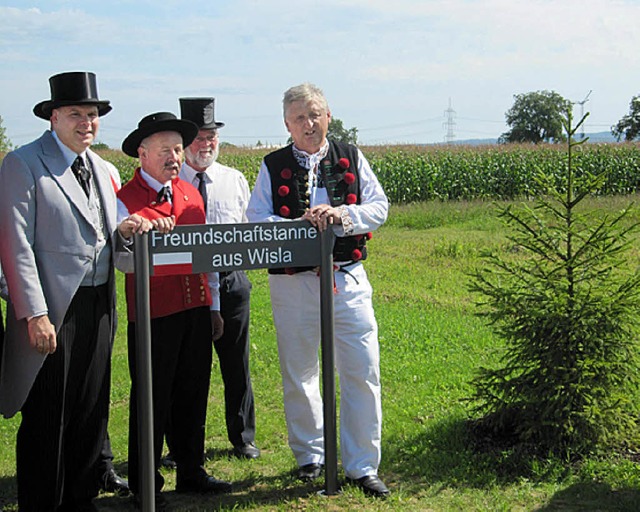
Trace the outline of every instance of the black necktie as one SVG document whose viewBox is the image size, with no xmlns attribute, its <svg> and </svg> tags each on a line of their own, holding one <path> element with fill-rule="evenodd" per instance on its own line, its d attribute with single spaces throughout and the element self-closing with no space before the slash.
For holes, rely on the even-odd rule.
<svg viewBox="0 0 640 512">
<path fill-rule="evenodd" d="M 171 199 L 172 196 L 170 187 L 168 186 L 164 186 L 159 190 L 157 195 L 156 202 L 160 204 Z"/>
<path fill-rule="evenodd" d="M 82 157 L 78 156 L 75 160 L 72 165 L 72 170 L 77 179 L 84 191 L 88 198 L 89 197 L 90 191 L 90 171 L 86 166 Z"/>
<path fill-rule="evenodd" d="M 199 181 L 198 185 L 198 189 L 202 197 L 204 203 L 205 213 L 207 210 L 207 195 L 206 184 L 204 174 L 204 172 L 198 172 L 196 175 Z"/>
</svg>

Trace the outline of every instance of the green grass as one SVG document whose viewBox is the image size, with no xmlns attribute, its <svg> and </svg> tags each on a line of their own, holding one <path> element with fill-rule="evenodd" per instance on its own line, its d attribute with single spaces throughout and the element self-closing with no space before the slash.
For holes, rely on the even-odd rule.
<svg viewBox="0 0 640 512">
<path fill-rule="evenodd" d="M 578 511 L 591 510 L 640 511 L 640 468 L 629 458 L 612 454 L 606 459 L 589 459 L 578 465 L 563 464 L 560 460 L 531 460 L 511 451 L 490 446 L 475 449 L 467 430 L 467 421 L 472 415 L 470 380 L 480 366 L 497 365 L 503 345 L 476 314 L 476 298 L 468 293 L 466 273 L 481 263 L 481 250 L 512 251 L 491 202 L 430 202 L 392 208 L 388 223 L 374 234 L 366 266 L 372 282 L 380 335 L 383 388 L 383 458 L 380 473 L 393 492 L 386 502 L 369 499 L 356 489 L 346 488 L 339 496 L 325 497 L 318 494 L 324 483 L 302 484 L 292 476 L 295 463 L 287 444 L 277 352 L 265 271 L 249 272 L 254 287 L 252 298 L 252 368 L 257 417 L 257 443 L 264 453 L 257 461 L 241 461 L 231 457 L 224 427 L 222 389 L 217 362 L 213 366 L 207 426 L 207 469 L 216 476 L 234 481 L 235 493 L 217 498 L 174 494 L 175 474 L 167 471 L 167 496 L 172 511 L 212 510 L 303 511 L 347 510 L 476 511 Z M 120 294 L 121 323 L 115 346 L 110 430 L 118 471 L 126 475 L 127 419 L 129 378 L 126 357 L 124 293 Z M 16 511 L 14 442 L 18 418 L 0 422 L 0 507 Z M 96 502 L 103 511 L 134 510 L 128 499 L 103 494 Z M 590 208 L 608 212 L 619 211 L 631 198 L 610 198 L 591 201 Z M 638 253 L 634 251 L 631 267 L 638 265 Z"/>
</svg>

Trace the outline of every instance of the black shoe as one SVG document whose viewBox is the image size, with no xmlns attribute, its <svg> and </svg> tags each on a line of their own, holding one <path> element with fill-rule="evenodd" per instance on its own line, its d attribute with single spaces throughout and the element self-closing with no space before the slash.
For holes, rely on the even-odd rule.
<svg viewBox="0 0 640 512">
<path fill-rule="evenodd" d="M 314 480 L 318 478 L 321 474 L 323 469 L 323 465 L 318 463 L 311 463 L 299 467 L 296 473 L 297 478 L 302 481 L 309 482 Z"/>
<path fill-rule="evenodd" d="M 195 478 L 186 480 L 178 478 L 176 486 L 176 493 L 213 493 L 215 494 L 228 493 L 232 492 L 232 483 L 217 479 L 204 473 L 203 473 Z"/>
<path fill-rule="evenodd" d="M 233 455 L 238 458 L 252 459 L 256 459 L 260 457 L 260 451 L 253 442 L 248 442 L 241 445 L 234 446 L 233 451 Z"/>
<path fill-rule="evenodd" d="M 101 482 L 101 489 L 105 492 L 114 493 L 119 495 L 124 496 L 128 495 L 130 491 L 128 481 L 117 474 L 113 468 L 111 468 L 105 473 Z"/>
<path fill-rule="evenodd" d="M 167 453 L 164 457 L 161 457 L 161 466 L 170 469 L 175 469 L 176 467 L 176 463 L 173 458 L 171 453 Z"/>
<path fill-rule="evenodd" d="M 385 498 L 391 493 L 382 481 L 377 475 L 369 475 L 356 479 L 346 479 L 352 484 L 361 488 L 366 495 L 381 498 Z"/>
<path fill-rule="evenodd" d="M 166 511 L 168 507 L 166 499 L 162 493 L 158 492 L 155 495 L 155 508 L 156 512 L 161 512 Z M 139 494 L 133 494 L 133 501 L 135 509 L 142 509 L 141 498 Z"/>
</svg>

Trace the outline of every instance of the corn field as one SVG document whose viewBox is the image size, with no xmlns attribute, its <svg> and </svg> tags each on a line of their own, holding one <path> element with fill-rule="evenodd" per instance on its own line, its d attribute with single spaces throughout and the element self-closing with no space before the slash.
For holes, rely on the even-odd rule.
<svg viewBox="0 0 640 512">
<path fill-rule="evenodd" d="M 566 148 L 560 145 L 495 145 L 478 147 L 446 147 L 442 146 L 422 148 L 410 147 L 365 148 L 363 152 L 373 167 L 391 202 L 397 204 L 434 200 L 469 200 L 476 199 L 507 200 L 532 196 L 536 186 L 535 176 L 541 172 L 553 179 L 560 188 L 567 161 Z M 574 155 L 574 164 L 579 174 L 607 172 L 608 177 L 600 194 L 626 194 L 638 191 L 640 187 L 640 144 L 612 144 L 608 145 L 582 145 Z"/>
<path fill-rule="evenodd" d="M 361 148 L 377 175 L 391 203 L 399 204 L 432 200 L 470 200 L 474 199 L 507 200 L 532 196 L 536 186 L 535 176 L 541 171 L 559 184 L 566 165 L 566 153 L 564 145 L 511 145 L 463 146 L 365 146 Z M 604 195 L 628 194 L 640 191 L 640 143 L 621 143 L 617 144 L 586 144 L 578 147 L 574 155 L 578 174 L 607 172 L 607 179 L 600 193 Z M 222 147 L 218 161 L 242 171 L 252 187 L 263 157 L 270 150 Z M 124 183 L 132 176 L 138 161 L 116 150 L 103 150 L 98 153 L 111 162 L 120 170 Z"/>
</svg>

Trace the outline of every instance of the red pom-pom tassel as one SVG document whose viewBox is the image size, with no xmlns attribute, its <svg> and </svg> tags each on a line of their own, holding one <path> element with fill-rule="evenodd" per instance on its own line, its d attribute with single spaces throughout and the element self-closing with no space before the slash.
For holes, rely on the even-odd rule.
<svg viewBox="0 0 640 512">
<path fill-rule="evenodd" d="M 291 213 L 289 207 L 285 205 L 284 205 L 280 207 L 279 212 L 282 217 L 289 217 L 290 213 Z"/>
<path fill-rule="evenodd" d="M 342 169 L 348 169 L 350 165 L 350 163 L 348 159 L 344 157 L 339 159 L 338 164 Z"/>
<path fill-rule="evenodd" d="M 346 203 L 350 205 L 353 204 L 354 204 L 357 202 L 357 198 L 356 194 L 351 193 L 346 196 Z"/>
<path fill-rule="evenodd" d="M 346 172 L 344 176 L 344 181 L 349 185 L 353 184 L 355 182 L 356 178 L 354 174 L 349 172 Z"/>
<path fill-rule="evenodd" d="M 283 179 L 287 180 L 291 179 L 292 175 L 292 173 L 291 169 L 287 168 L 283 168 L 280 174 Z"/>
<path fill-rule="evenodd" d="M 287 196 L 290 192 L 289 186 L 283 185 L 278 188 L 278 195 L 282 197 L 283 197 Z"/>
</svg>

